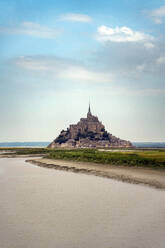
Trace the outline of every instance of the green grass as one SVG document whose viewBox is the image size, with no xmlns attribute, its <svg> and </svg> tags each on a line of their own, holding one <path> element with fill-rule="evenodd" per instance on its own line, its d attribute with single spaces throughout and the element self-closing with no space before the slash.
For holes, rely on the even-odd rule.
<svg viewBox="0 0 165 248">
<path fill-rule="evenodd" d="M 47 148 L 0 148 L 0 151 L 6 151 L 6 155 L 12 154 L 21 155 L 43 155 L 48 158 L 54 159 L 58 159 L 76 161 L 92 162 L 96 163 L 113 165 L 132 166 L 143 167 L 160 168 L 165 169 L 165 149 L 137 149 L 127 150 L 127 149 L 119 151 L 115 149 L 111 151 L 99 151 L 95 149 L 76 149 L 70 150 L 60 149 L 62 150 L 56 149 L 52 150 Z"/>
<path fill-rule="evenodd" d="M 15 148 L 15 147 L 13 148 L 0 148 L 0 151 L 5 151 L 6 153 L 4 154 L 8 155 L 13 154 L 13 153 L 17 155 L 22 155 L 37 154 L 45 154 L 49 152 L 51 150 L 47 148 L 23 148 L 25 147 L 19 148 Z"/>
<path fill-rule="evenodd" d="M 164 168 L 165 170 L 165 150 L 157 150 L 141 151 L 137 150 L 121 152 L 100 151 L 93 149 L 79 149 L 75 150 L 58 150 L 50 151 L 47 157 L 53 159 L 62 159 L 67 160 L 78 161 L 91 162 L 104 164 L 133 166 L 144 167 L 160 168 Z"/>
</svg>

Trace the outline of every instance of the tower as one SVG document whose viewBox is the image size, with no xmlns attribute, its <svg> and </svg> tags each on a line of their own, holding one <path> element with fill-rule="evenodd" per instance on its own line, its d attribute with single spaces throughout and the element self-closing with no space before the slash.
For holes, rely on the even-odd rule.
<svg viewBox="0 0 165 248">
<path fill-rule="evenodd" d="M 91 110 L 90 107 L 90 102 L 89 104 L 88 113 L 87 114 L 87 118 L 92 116 Z"/>
</svg>

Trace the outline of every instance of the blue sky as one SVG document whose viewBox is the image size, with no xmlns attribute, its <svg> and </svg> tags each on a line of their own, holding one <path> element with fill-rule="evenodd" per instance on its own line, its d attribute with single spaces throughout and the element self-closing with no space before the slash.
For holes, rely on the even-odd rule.
<svg viewBox="0 0 165 248">
<path fill-rule="evenodd" d="M 63 1 L 49 0 L 45 1 L 19 0 L 0 0 L 0 102 L 1 106 L 0 125 L 1 134 L 0 141 L 50 141 L 56 137 L 61 129 L 66 129 L 69 124 L 78 122 L 79 118 L 86 115 L 90 97 L 92 111 L 105 125 L 107 130 L 118 137 L 132 141 L 164 141 L 165 125 L 164 107 L 165 103 L 165 28 L 165 1 L 160 0 L 132 1 L 125 0 Z"/>
</svg>

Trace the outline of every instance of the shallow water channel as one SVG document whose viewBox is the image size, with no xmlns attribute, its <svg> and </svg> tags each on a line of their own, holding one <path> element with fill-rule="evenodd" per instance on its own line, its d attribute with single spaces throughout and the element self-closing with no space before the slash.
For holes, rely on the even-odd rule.
<svg viewBox="0 0 165 248">
<path fill-rule="evenodd" d="M 43 168 L 25 162 L 24 158 L 0 158 L 0 248 L 103 248 L 165 248 L 165 191 L 159 190 L 141 185 L 135 185 L 90 175 L 79 174 L 51 169 Z"/>
</svg>

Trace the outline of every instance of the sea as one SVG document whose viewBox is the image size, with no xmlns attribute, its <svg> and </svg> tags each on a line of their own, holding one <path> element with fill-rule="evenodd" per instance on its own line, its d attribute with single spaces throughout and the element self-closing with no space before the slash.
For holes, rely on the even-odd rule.
<svg viewBox="0 0 165 248">
<path fill-rule="evenodd" d="M 52 142 L 0 142 L 0 147 L 46 147 Z"/>
<path fill-rule="evenodd" d="M 0 142 L 0 147 L 46 147 L 52 142 L 48 141 L 42 142 L 37 141 L 39 142 Z M 165 142 L 132 142 L 133 145 L 138 148 L 165 148 Z"/>
</svg>

